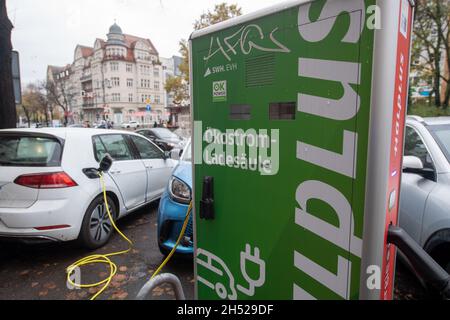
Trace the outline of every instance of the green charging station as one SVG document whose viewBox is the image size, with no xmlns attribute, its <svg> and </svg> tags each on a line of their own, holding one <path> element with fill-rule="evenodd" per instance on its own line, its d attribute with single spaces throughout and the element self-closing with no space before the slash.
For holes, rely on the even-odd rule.
<svg viewBox="0 0 450 320">
<path fill-rule="evenodd" d="M 298 0 L 278 4 L 273 7 L 227 21 L 196 32 L 191 37 L 191 87 L 194 134 L 194 212 L 196 293 L 198 299 L 391 299 L 396 251 L 386 244 L 387 227 L 397 222 L 408 83 L 413 2 L 409 0 Z"/>
</svg>

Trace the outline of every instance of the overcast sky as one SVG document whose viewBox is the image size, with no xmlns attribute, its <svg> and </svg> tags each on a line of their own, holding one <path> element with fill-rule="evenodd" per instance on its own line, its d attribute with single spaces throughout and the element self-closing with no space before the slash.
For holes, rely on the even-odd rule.
<svg viewBox="0 0 450 320">
<path fill-rule="evenodd" d="M 6 0 L 9 16 L 15 27 L 12 34 L 13 47 L 20 52 L 22 80 L 22 84 L 45 79 L 47 65 L 65 65 L 73 61 L 74 49 L 77 44 L 93 46 L 96 38 L 106 39 L 109 28 L 116 18 L 124 33 L 135 35 L 151 39 L 162 57 L 168 57 L 178 54 L 178 43 L 181 38 L 188 39 L 193 27 L 193 23 L 202 13 L 214 8 L 214 4 L 220 3 L 225 0 Z M 272 5 L 281 1 L 273 0 L 235 0 L 227 3 L 236 3 L 242 7 L 244 14 Z"/>
</svg>

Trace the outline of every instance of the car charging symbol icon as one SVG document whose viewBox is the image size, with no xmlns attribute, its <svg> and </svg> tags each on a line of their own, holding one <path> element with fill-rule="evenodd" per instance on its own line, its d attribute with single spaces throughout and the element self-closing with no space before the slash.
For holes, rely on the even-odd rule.
<svg viewBox="0 0 450 320">
<path fill-rule="evenodd" d="M 197 276 L 198 281 L 216 292 L 218 296 L 222 299 L 236 300 L 238 296 L 235 287 L 235 277 L 222 259 L 212 253 L 202 249 L 198 249 L 196 261 L 198 265 L 211 271 L 222 278 L 219 282 L 212 282 L 201 276 Z M 240 266 L 242 275 L 244 279 L 248 284 L 248 288 L 240 285 L 236 286 L 238 291 L 252 298 L 255 294 L 255 289 L 264 286 L 266 279 L 266 265 L 265 261 L 261 259 L 259 248 L 255 247 L 252 255 L 252 249 L 251 245 L 247 244 L 245 249 L 240 256 Z M 247 272 L 249 263 L 252 263 L 259 267 L 259 274 L 256 280 L 251 277 Z"/>
<path fill-rule="evenodd" d="M 255 247 L 254 251 L 254 255 L 252 255 L 251 250 L 251 246 L 247 244 L 245 252 L 241 252 L 241 260 L 240 262 L 242 275 L 249 285 L 249 289 L 246 288 L 240 285 L 237 285 L 237 289 L 244 294 L 252 298 L 255 294 L 255 289 L 263 286 L 265 282 L 265 263 L 260 257 L 260 249 Z M 259 266 L 259 277 L 257 280 L 251 279 L 247 272 L 246 265 L 247 267 L 247 260 Z"/>
</svg>

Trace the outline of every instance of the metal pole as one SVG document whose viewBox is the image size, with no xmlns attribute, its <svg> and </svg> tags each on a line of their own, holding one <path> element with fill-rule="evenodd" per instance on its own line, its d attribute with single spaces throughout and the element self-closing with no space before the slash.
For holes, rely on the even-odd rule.
<svg viewBox="0 0 450 320">
<path fill-rule="evenodd" d="M 417 273 L 425 282 L 430 284 L 434 288 L 439 291 L 445 299 L 450 299 L 450 275 L 437 263 L 433 259 L 422 247 L 418 244 L 401 228 L 393 226 L 390 226 L 388 234 L 388 242 L 396 246 L 407 258 Z"/>
<path fill-rule="evenodd" d="M 185 297 L 181 282 L 178 277 L 172 274 L 162 274 L 147 282 L 142 288 L 139 292 L 137 296 L 137 300 L 144 300 L 155 288 L 164 284 L 170 284 L 172 287 L 175 293 L 176 300 L 186 300 Z"/>
</svg>

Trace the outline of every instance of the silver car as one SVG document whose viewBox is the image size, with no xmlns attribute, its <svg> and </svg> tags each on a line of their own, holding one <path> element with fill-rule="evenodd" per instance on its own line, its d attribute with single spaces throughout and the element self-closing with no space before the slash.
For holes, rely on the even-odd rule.
<svg viewBox="0 0 450 320">
<path fill-rule="evenodd" d="M 405 138 L 405 155 L 403 169 L 400 214 L 400 226 L 406 230 L 443 268 L 450 272 L 450 117 L 432 118 L 422 118 L 414 116 L 408 117 Z"/>
</svg>

